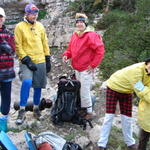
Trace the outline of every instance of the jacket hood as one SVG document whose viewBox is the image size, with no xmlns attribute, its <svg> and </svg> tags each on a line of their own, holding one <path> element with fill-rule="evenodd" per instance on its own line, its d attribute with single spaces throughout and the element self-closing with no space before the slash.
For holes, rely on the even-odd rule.
<svg viewBox="0 0 150 150">
<path fill-rule="evenodd" d="M 32 25 L 36 23 L 37 22 L 31 22 L 27 19 L 26 18 L 24 15 L 23 21 L 29 24 L 33 24 Z"/>
<path fill-rule="evenodd" d="M 95 30 L 96 29 L 92 26 L 87 26 L 84 32 L 84 33 L 87 32 L 94 32 Z"/>
<path fill-rule="evenodd" d="M 94 32 L 95 30 L 96 29 L 92 26 L 87 26 L 83 33 L 83 34 L 87 32 Z M 78 34 L 79 34 L 79 31 L 74 31 Z"/>
</svg>

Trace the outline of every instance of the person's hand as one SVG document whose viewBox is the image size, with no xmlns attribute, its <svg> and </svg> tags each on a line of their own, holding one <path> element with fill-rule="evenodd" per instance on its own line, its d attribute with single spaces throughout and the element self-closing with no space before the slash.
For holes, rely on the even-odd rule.
<svg viewBox="0 0 150 150">
<path fill-rule="evenodd" d="M 67 56 L 63 56 L 62 59 L 63 63 L 66 63 L 67 61 Z"/>
<path fill-rule="evenodd" d="M 30 57 L 29 56 L 25 56 L 21 61 L 23 65 L 24 63 L 30 70 L 35 71 L 37 70 L 36 64 L 35 64 L 32 62 Z"/>
<path fill-rule="evenodd" d="M 51 69 L 51 63 L 50 56 L 45 56 L 46 64 L 46 72 L 49 73 Z"/>
<path fill-rule="evenodd" d="M 0 43 L 0 54 L 7 53 L 7 54 L 11 54 L 13 51 L 10 45 L 9 45 L 7 41 L 4 41 Z"/>
<path fill-rule="evenodd" d="M 94 67 L 93 69 L 90 65 L 87 70 L 88 73 L 93 73 L 94 71 Z"/>
<path fill-rule="evenodd" d="M 141 82 L 143 81 L 138 81 L 135 85 L 134 83 L 134 88 L 140 91 L 143 91 L 144 89 L 145 88 L 143 83 Z"/>
</svg>

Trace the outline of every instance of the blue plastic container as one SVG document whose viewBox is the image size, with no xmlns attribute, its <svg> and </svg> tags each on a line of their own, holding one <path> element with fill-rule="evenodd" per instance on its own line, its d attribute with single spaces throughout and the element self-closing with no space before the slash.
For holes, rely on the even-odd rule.
<svg viewBox="0 0 150 150">
<path fill-rule="evenodd" d="M 8 132 L 7 131 L 7 117 L 0 117 L 0 131 Z"/>
</svg>

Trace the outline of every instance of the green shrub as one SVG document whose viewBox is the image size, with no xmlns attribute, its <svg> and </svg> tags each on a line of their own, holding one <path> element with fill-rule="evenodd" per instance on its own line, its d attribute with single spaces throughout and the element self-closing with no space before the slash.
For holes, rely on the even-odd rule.
<svg viewBox="0 0 150 150">
<path fill-rule="evenodd" d="M 73 2 L 70 2 L 69 6 L 68 10 L 69 8 L 69 11 L 74 12 L 72 13 L 82 12 L 86 13 L 89 17 L 90 18 L 92 18 L 94 14 L 100 13 L 102 11 L 104 4 L 104 0 L 101 2 L 103 3 L 99 3 L 95 4 L 95 2 L 94 4 L 95 0 L 77 0 Z"/>
<path fill-rule="evenodd" d="M 121 11 L 117 9 L 112 11 L 111 11 L 107 14 L 109 15 L 104 16 L 102 20 L 101 18 L 96 25 L 96 28 L 99 29 L 106 29 L 111 25 L 114 23 L 115 23 L 119 21 L 124 21 L 129 14 L 130 13 L 123 12 L 125 11 Z"/>
<path fill-rule="evenodd" d="M 6 20 L 5 25 L 13 25 L 18 23 L 20 21 L 7 21 Z"/>
<path fill-rule="evenodd" d="M 45 10 L 39 10 L 38 19 L 39 20 L 44 19 L 47 13 L 47 11 Z"/>
<path fill-rule="evenodd" d="M 137 11 L 137 13 L 129 13 L 123 12 L 125 13 L 116 12 L 112 12 L 106 16 L 105 16 L 104 20 L 108 20 L 105 23 L 107 27 L 108 27 L 103 37 L 105 45 L 105 56 L 103 61 L 100 67 L 102 69 L 103 77 L 106 79 L 113 73 L 117 70 L 132 64 L 135 63 L 145 60 L 146 57 L 150 56 L 150 21 L 146 15 L 145 17 L 145 10 L 148 14 L 149 10 L 145 8 L 141 13 Z M 137 10 L 141 10 L 141 8 L 139 8 L 144 6 L 142 4 L 137 6 Z M 112 22 L 110 21 L 111 19 L 112 14 L 114 15 L 113 17 L 115 21 L 112 20 Z M 148 4 L 150 8 L 150 2 L 147 1 L 147 6 Z M 110 19 L 107 19 L 107 17 L 110 18 Z M 140 0 L 137 2 L 142 1 Z"/>
<path fill-rule="evenodd" d="M 113 2 L 112 9 L 118 9 L 128 12 L 134 12 L 135 10 L 135 8 L 136 0 L 114 0 Z"/>
</svg>

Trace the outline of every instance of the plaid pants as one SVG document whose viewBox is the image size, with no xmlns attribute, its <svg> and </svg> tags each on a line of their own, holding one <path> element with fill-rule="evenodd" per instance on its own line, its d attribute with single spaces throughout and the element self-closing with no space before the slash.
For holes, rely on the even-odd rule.
<svg viewBox="0 0 150 150">
<path fill-rule="evenodd" d="M 112 90 L 108 87 L 107 86 L 106 101 L 106 113 L 108 113 L 115 114 L 117 102 L 119 102 L 120 112 L 120 113 L 129 117 L 133 116 L 132 115 L 132 94 L 130 94 L 120 93 Z"/>
</svg>

